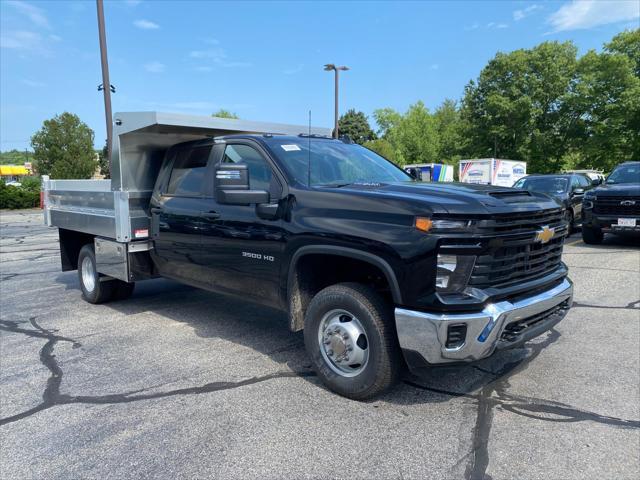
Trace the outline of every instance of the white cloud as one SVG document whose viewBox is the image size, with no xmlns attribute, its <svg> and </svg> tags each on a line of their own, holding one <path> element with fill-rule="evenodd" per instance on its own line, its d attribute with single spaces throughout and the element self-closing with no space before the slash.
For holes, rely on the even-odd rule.
<svg viewBox="0 0 640 480">
<path fill-rule="evenodd" d="M 5 4 L 13 7 L 16 11 L 25 16 L 32 22 L 34 26 L 50 29 L 51 28 L 47 17 L 43 10 L 40 8 L 25 2 L 11 0 L 9 1 L 5 1 Z"/>
<path fill-rule="evenodd" d="M 471 25 L 464 28 L 464 30 L 469 31 L 478 29 L 480 27 L 479 23 L 476 22 Z"/>
<path fill-rule="evenodd" d="M 207 66 L 199 66 L 195 68 L 196 71 L 203 72 L 209 72 L 213 71 L 213 67 Z"/>
<path fill-rule="evenodd" d="M 24 79 L 23 78 L 22 83 L 30 87 L 37 88 L 45 87 L 46 85 L 45 83 L 38 81 L 28 79 Z"/>
<path fill-rule="evenodd" d="M 62 41 L 62 37 L 59 36 L 54 34 L 51 34 L 47 37 L 51 40 L 55 42 L 59 42 Z"/>
<path fill-rule="evenodd" d="M 515 10 L 513 13 L 513 18 L 515 21 L 519 21 L 534 13 L 534 12 L 543 8 L 543 7 L 537 4 L 533 4 L 523 9 Z"/>
<path fill-rule="evenodd" d="M 164 72 L 166 69 L 166 65 L 158 61 L 152 61 L 145 64 L 144 67 L 145 70 L 151 73 L 160 73 Z"/>
<path fill-rule="evenodd" d="M 40 33 L 29 31 L 19 30 L 21 31 L 2 31 L 0 38 L 0 48 L 38 54 L 44 56 L 51 56 L 51 51 L 48 47 L 48 43 L 44 41 L 43 37 Z"/>
<path fill-rule="evenodd" d="M 293 75 L 299 73 L 303 70 L 304 66 L 305 65 L 301 63 L 297 65 L 298 66 L 288 68 L 283 71 L 284 75 Z"/>
<path fill-rule="evenodd" d="M 501 29 L 508 28 L 508 24 L 504 23 L 489 22 L 486 26 L 487 29 Z"/>
<path fill-rule="evenodd" d="M 552 27 L 554 32 L 584 29 L 588 29 L 597 26 L 633 20 L 640 18 L 640 3 L 636 0 L 612 0 L 608 1 L 586 0 L 572 0 L 571 2 L 564 5 L 558 10 L 549 16 L 547 21 Z"/>
<path fill-rule="evenodd" d="M 159 25 L 151 21 L 144 19 L 140 19 L 133 22 L 133 25 L 140 29 L 149 30 L 159 29 L 160 27 Z"/>
<path fill-rule="evenodd" d="M 434 64 L 436 63 L 432 64 L 431 63 L 430 68 L 432 70 L 438 70 L 439 68 L 439 64 Z"/>
<path fill-rule="evenodd" d="M 250 67 L 252 63 L 240 61 L 229 61 L 225 50 L 219 46 L 204 50 L 194 50 L 189 53 L 189 57 L 195 59 L 209 60 L 217 66 L 228 68 Z"/>
</svg>

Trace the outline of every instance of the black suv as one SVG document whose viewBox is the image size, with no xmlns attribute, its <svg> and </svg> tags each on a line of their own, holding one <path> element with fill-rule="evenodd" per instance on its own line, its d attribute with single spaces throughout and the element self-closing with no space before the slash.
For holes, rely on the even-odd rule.
<svg viewBox="0 0 640 480">
<path fill-rule="evenodd" d="M 529 175 L 520 179 L 514 184 L 514 188 L 520 188 L 528 191 L 542 193 L 546 194 L 556 199 L 566 208 L 565 217 L 570 226 L 572 232 L 582 221 L 582 202 L 585 192 L 593 188 L 592 180 L 586 175 L 578 173 L 563 174 Z"/>
<path fill-rule="evenodd" d="M 583 241 L 588 244 L 598 244 L 602 242 L 605 233 L 621 234 L 628 233 L 640 233 L 640 161 L 619 164 L 608 177 L 603 185 L 586 193 L 583 200 L 583 224 L 582 233 Z"/>
</svg>

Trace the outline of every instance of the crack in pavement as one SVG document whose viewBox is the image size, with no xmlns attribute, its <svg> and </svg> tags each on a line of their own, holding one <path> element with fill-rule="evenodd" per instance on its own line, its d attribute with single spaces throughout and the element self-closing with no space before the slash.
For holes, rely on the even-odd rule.
<svg viewBox="0 0 640 480">
<path fill-rule="evenodd" d="M 640 310 L 640 299 L 635 301 L 630 302 L 625 306 L 612 306 L 600 305 L 588 304 L 574 301 L 571 308 L 587 308 L 610 309 L 633 310 Z"/>
<path fill-rule="evenodd" d="M 199 386 L 176 389 L 163 392 L 141 394 L 145 389 L 119 393 L 94 396 L 78 395 L 69 395 L 60 392 L 63 373 L 53 352 L 57 342 L 70 342 L 74 348 L 78 348 L 82 345 L 73 339 L 55 334 L 56 330 L 49 330 L 42 327 L 36 321 L 37 317 L 30 317 L 29 322 L 35 329 L 27 329 L 20 327 L 20 322 L 0 320 L 0 330 L 23 334 L 33 338 L 46 339 L 47 341 L 40 351 L 40 362 L 48 369 L 50 373 L 42 398 L 42 402 L 36 406 L 23 412 L 0 419 L 0 426 L 27 418 L 37 413 L 59 405 L 76 404 L 114 404 L 125 403 L 183 395 L 194 395 L 238 388 L 278 378 L 307 377 L 317 376 L 314 371 L 285 371 L 277 372 L 258 377 L 253 377 L 235 382 L 227 381 L 212 382 Z"/>
<path fill-rule="evenodd" d="M 492 478 L 486 473 L 490 458 L 488 446 L 495 407 L 499 407 L 514 414 L 543 421 L 565 423 L 589 421 L 620 428 L 640 428 L 640 420 L 631 420 L 608 416 L 580 409 L 570 405 L 549 400 L 512 394 L 508 392 L 510 378 L 526 369 L 530 363 L 547 347 L 559 340 L 560 334 L 557 330 L 551 330 L 547 338 L 542 342 L 530 345 L 531 354 L 523 359 L 505 364 L 497 373 L 474 365 L 473 368 L 485 374 L 491 375 L 495 378 L 483 386 L 478 393 L 470 393 L 453 391 L 427 386 L 411 381 L 404 382 L 415 388 L 453 397 L 460 397 L 477 401 L 476 421 L 474 426 L 471 450 L 457 462 L 469 459 L 465 472 L 465 480 L 479 480 Z M 544 415 L 555 415 L 551 418 Z"/>
</svg>

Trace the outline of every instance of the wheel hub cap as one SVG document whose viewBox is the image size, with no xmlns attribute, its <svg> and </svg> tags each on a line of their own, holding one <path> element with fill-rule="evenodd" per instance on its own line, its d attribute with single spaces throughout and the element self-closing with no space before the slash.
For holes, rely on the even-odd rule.
<svg viewBox="0 0 640 480">
<path fill-rule="evenodd" d="M 325 361 L 332 370 L 342 376 L 350 377 L 355 376 L 362 372 L 366 366 L 369 357 L 368 340 L 363 326 L 355 316 L 344 310 L 333 310 L 324 315 L 321 321 L 318 336 L 320 350 Z"/>
<path fill-rule="evenodd" d="M 82 281 L 86 290 L 91 293 L 94 290 L 96 281 L 95 276 L 93 269 L 93 265 L 91 261 L 88 257 L 85 257 L 82 262 Z"/>
</svg>

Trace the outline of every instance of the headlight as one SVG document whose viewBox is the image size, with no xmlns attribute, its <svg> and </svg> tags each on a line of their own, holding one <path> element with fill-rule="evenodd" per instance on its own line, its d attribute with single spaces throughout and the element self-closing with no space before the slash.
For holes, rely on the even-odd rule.
<svg viewBox="0 0 640 480">
<path fill-rule="evenodd" d="M 449 232 L 450 231 L 456 231 L 465 230 L 470 227 L 472 222 L 469 220 L 434 219 L 426 217 L 417 217 L 415 220 L 415 227 L 419 230 L 426 232 L 431 231 L 436 231 L 440 230 Z"/>
<path fill-rule="evenodd" d="M 460 292 L 466 287 L 471 271 L 475 262 L 475 256 L 465 255 L 437 254 L 437 261 L 436 290 L 440 292 Z"/>
<path fill-rule="evenodd" d="M 582 204 L 584 209 L 593 209 L 594 204 L 592 200 L 583 199 L 583 204 Z"/>
</svg>

